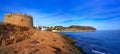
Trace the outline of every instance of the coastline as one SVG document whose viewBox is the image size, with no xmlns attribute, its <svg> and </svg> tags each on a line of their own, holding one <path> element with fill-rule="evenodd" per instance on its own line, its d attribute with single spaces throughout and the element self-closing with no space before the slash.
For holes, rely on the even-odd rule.
<svg viewBox="0 0 120 54">
<path fill-rule="evenodd" d="M 42 31 L 31 29 L 25 27 L 15 26 L 17 25 L 4 24 L 0 24 L 0 29 L 1 35 L 0 34 L 1 41 L 0 39 L 1 43 L 0 43 L 2 47 L 0 49 L 0 54 L 14 54 L 18 53 L 19 54 L 28 54 L 32 53 L 39 54 L 83 54 L 82 51 L 81 51 L 76 47 L 73 45 L 75 42 L 73 40 L 66 36 L 62 34 L 51 32 L 46 31 Z M 6 32 L 7 30 L 7 34 Z"/>
<path fill-rule="evenodd" d="M 115 40 L 113 38 L 116 38 L 111 35 L 110 34 L 112 32 L 108 31 L 97 31 L 95 32 L 87 32 L 83 33 L 79 32 L 80 33 L 74 32 L 69 32 L 71 33 L 67 32 L 69 33 L 64 32 L 60 34 L 64 34 L 69 36 L 67 37 L 70 37 L 77 42 L 74 44 L 79 47 L 77 48 L 82 48 L 85 53 L 86 54 L 113 54 L 115 51 L 115 53 L 119 51 L 116 50 L 116 51 L 112 49 L 107 48 L 109 47 L 103 47 L 107 45 L 112 47 L 110 48 L 114 48 L 112 46 L 117 46 L 114 44 L 112 45 L 113 44 L 111 43 L 112 41 L 110 42 L 109 42 L 104 38 L 108 38 L 109 39 L 108 35 L 109 36 L 110 35 L 110 38 L 111 36 L 113 40 Z M 101 40 L 105 40 L 104 44 L 102 41 L 101 43 Z M 104 34 L 102 35 L 95 35 L 97 34 Z M 114 33 L 119 33 L 117 31 Z M 103 45 L 99 45 L 99 43 L 101 44 Z M 89 38 L 84 38 L 87 37 Z M 110 46 L 109 44 L 110 44 L 111 44 Z M 106 35 L 108 36 L 105 36 Z M 100 38 L 102 39 L 99 39 Z M 114 43 L 114 41 L 113 42 Z"/>
<path fill-rule="evenodd" d="M 51 31 L 54 32 L 93 32 L 97 30 L 62 30 L 60 31 Z"/>
<path fill-rule="evenodd" d="M 63 37 L 65 39 L 69 42 L 75 47 L 83 54 L 86 54 L 86 52 L 84 52 L 84 50 L 82 48 L 78 47 L 74 44 L 77 42 L 71 38 L 67 35 L 63 34 L 61 34 Z"/>
</svg>

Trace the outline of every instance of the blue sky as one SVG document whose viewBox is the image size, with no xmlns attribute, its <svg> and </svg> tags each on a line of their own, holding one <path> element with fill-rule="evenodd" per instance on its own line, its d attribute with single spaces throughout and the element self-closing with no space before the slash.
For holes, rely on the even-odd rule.
<svg viewBox="0 0 120 54">
<path fill-rule="evenodd" d="M 10 13 L 19 12 L 24 14 L 28 14 L 32 16 L 33 16 L 34 21 L 34 25 L 50 26 L 51 25 L 60 25 L 65 26 L 76 25 L 91 26 L 97 28 L 97 30 L 116 30 L 120 29 L 120 0 L 0 0 L 0 22 L 2 22 L 4 17 L 5 12 L 6 13 Z"/>
</svg>

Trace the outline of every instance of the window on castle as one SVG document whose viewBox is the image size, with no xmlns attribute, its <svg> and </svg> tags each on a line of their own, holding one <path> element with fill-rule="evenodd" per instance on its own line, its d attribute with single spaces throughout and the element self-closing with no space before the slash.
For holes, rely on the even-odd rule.
<svg viewBox="0 0 120 54">
<path fill-rule="evenodd" d="M 23 19 L 20 20 L 23 21 Z"/>
<path fill-rule="evenodd" d="M 10 17 L 9 15 L 8 17 Z"/>
</svg>

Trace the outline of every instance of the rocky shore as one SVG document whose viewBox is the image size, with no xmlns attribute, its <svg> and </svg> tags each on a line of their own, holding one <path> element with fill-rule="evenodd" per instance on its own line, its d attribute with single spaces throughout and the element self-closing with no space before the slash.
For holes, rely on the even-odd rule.
<svg viewBox="0 0 120 54">
<path fill-rule="evenodd" d="M 8 24 L 6 24 L 0 23 L 0 54 L 83 54 L 82 51 L 81 51 L 73 45 L 74 43 L 74 41 L 68 37 L 65 37 L 64 35 L 56 33 L 44 31 L 41 31 L 35 30 L 31 28 L 24 27 Z"/>
</svg>

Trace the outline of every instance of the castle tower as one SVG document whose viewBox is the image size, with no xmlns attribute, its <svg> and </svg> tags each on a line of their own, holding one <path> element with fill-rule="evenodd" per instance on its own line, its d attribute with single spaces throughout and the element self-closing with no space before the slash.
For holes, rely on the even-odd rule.
<svg viewBox="0 0 120 54">
<path fill-rule="evenodd" d="M 10 14 L 6 14 L 4 17 L 4 23 L 8 23 L 20 26 L 33 27 L 33 21 L 32 17 L 26 14 L 14 13 Z"/>
</svg>

